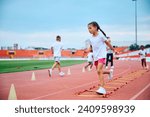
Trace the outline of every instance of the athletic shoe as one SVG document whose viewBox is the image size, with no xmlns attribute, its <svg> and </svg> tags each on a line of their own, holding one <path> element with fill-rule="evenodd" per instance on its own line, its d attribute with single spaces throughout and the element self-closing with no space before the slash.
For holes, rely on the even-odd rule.
<svg viewBox="0 0 150 117">
<path fill-rule="evenodd" d="M 147 70 L 149 69 L 149 65 L 146 66 Z"/>
<path fill-rule="evenodd" d="M 52 69 L 48 69 L 49 77 L 53 76 L 52 75 Z"/>
<path fill-rule="evenodd" d="M 102 95 L 106 94 L 106 92 L 105 88 L 101 87 L 96 91 L 97 94 Z"/>
<path fill-rule="evenodd" d="M 114 69 L 114 66 L 111 66 L 111 69 Z"/>
<path fill-rule="evenodd" d="M 108 66 L 104 67 L 107 69 L 108 69 Z"/>
<path fill-rule="evenodd" d="M 92 71 L 92 69 L 90 68 L 88 68 L 88 71 Z"/>
<path fill-rule="evenodd" d="M 108 78 L 110 81 L 113 77 L 113 68 L 112 70 L 111 68 L 110 73 L 108 77 Z"/>
<path fill-rule="evenodd" d="M 61 77 L 65 75 L 65 73 L 64 72 L 60 72 L 59 74 Z"/>
</svg>

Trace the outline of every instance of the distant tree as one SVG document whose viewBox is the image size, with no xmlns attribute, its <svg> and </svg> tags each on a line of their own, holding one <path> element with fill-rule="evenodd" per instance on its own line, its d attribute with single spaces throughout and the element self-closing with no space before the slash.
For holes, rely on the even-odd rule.
<svg viewBox="0 0 150 117">
<path fill-rule="evenodd" d="M 148 44 L 144 46 L 146 47 L 144 48 L 149 48 L 150 46 L 150 44 Z"/>
<path fill-rule="evenodd" d="M 139 48 L 139 45 L 135 44 L 133 44 L 129 46 L 129 50 L 133 51 L 134 50 L 139 50 L 140 46 Z"/>
<path fill-rule="evenodd" d="M 35 50 L 48 50 L 48 48 L 38 47 L 34 47 Z"/>
</svg>

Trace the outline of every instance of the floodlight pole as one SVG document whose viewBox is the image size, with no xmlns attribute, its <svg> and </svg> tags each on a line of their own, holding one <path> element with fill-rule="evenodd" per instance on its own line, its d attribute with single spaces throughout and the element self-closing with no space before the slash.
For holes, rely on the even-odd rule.
<svg viewBox="0 0 150 117">
<path fill-rule="evenodd" d="M 135 2 L 135 43 L 137 46 L 137 0 L 133 0 L 131 1 Z"/>
</svg>

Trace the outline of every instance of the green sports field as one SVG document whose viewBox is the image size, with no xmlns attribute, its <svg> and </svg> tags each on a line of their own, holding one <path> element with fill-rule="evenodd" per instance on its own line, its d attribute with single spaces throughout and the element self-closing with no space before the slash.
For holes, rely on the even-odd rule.
<svg viewBox="0 0 150 117">
<path fill-rule="evenodd" d="M 10 61 L 10 60 L 8 61 L 0 61 L 0 73 L 4 73 L 17 72 L 25 71 L 34 70 L 43 69 L 50 68 L 54 62 L 53 60 L 14 60 Z M 67 66 L 75 65 L 76 64 L 80 64 L 86 62 L 83 60 L 63 60 L 62 62 L 61 60 L 61 65 L 62 67 Z"/>
</svg>

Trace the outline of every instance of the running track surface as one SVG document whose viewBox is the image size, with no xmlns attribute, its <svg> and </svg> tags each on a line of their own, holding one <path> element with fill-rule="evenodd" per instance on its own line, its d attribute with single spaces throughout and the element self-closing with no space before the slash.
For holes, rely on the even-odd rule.
<svg viewBox="0 0 150 117">
<path fill-rule="evenodd" d="M 11 84 L 14 84 L 18 100 L 73 100 L 86 100 L 84 99 L 93 100 L 131 100 L 129 99 L 136 100 L 134 99 L 143 100 L 149 100 L 150 98 L 150 71 L 148 70 L 142 70 L 141 65 L 139 61 L 119 61 L 115 60 L 114 77 L 115 80 L 117 77 L 117 81 L 113 80 L 109 81 L 107 78 L 108 76 L 106 75 L 104 76 L 107 87 L 110 88 L 108 92 L 112 91 L 111 92 L 108 96 L 104 97 L 96 94 L 95 91 L 98 87 L 99 82 L 98 79 L 95 68 L 94 66 L 91 72 L 87 70 L 84 72 L 82 71 L 83 65 L 84 67 L 86 63 L 62 68 L 63 72 L 66 74 L 63 78 L 58 75 L 57 69 L 54 70 L 52 78 L 49 78 L 47 69 L 41 70 L 31 71 L 12 73 L 0 74 L 0 99 L 3 100 L 7 100 L 8 98 L 9 93 Z M 33 82 L 31 79 L 33 71 L 35 74 L 35 78 L 36 78 Z M 69 75 L 67 74 L 69 67 L 71 74 Z M 149 65 L 150 67 L 150 63 L 148 63 Z M 118 90 L 113 90 L 116 89 Z"/>
</svg>

